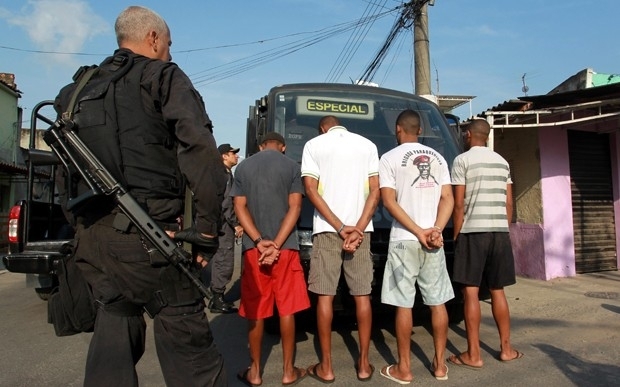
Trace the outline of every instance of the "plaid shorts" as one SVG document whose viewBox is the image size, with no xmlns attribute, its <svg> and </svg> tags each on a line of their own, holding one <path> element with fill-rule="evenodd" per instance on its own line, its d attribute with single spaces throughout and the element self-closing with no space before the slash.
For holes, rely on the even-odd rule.
<svg viewBox="0 0 620 387">
<path fill-rule="evenodd" d="M 313 244 L 308 282 L 309 290 L 319 295 L 336 295 L 338 283 L 342 272 L 344 272 L 345 279 L 351 295 L 356 296 L 367 295 L 371 293 L 371 285 L 373 277 L 373 268 L 372 255 L 370 251 L 370 233 L 365 233 L 362 243 L 354 253 L 346 253 L 342 250 L 343 240 L 336 232 L 327 232 L 313 235 Z"/>
</svg>

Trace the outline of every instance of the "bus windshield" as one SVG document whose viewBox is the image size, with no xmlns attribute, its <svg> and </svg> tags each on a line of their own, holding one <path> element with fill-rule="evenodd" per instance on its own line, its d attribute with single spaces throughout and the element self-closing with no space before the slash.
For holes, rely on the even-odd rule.
<svg viewBox="0 0 620 387">
<path fill-rule="evenodd" d="M 310 139 L 318 135 L 318 122 L 323 116 L 332 115 L 338 117 L 342 126 L 371 140 L 377 147 L 380 156 L 397 145 L 395 134 L 395 122 L 398 115 L 405 109 L 412 109 L 420 114 L 422 121 L 422 131 L 418 141 L 439 151 L 451 166 L 453 160 L 459 152 L 457 148 L 457 140 L 437 106 L 423 98 L 408 94 L 370 87 L 345 85 L 341 88 L 332 86 L 322 89 L 316 87 L 300 88 L 278 87 L 271 97 L 270 122 L 273 126 L 268 129 L 282 134 L 286 140 L 286 155 L 300 163 L 304 145 Z"/>
</svg>

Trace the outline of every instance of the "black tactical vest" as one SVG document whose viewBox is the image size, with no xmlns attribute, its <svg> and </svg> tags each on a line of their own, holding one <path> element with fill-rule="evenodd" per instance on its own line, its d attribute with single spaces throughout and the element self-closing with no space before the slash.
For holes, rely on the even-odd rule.
<svg viewBox="0 0 620 387">
<path fill-rule="evenodd" d="M 118 181 L 140 202 L 148 208 L 147 203 L 153 198 L 161 204 L 161 198 L 175 201 L 175 208 L 183 200 L 184 190 L 184 181 L 177 162 L 177 145 L 173 127 L 169 128 L 163 119 L 156 91 L 149 88 L 156 88 L 161 74 L 169 63 L 149 59 L 124 50 L 120 50 L 100 64 L 97 71 L 79 93 L 76 102 L 73 115 L 77 133 L 80 138 Z M 82 68 L 74 77 L 74 83 L 64 86 L 56 100 L 56 110 L 60 114 L 67 109 L 74 90 L 84 72 Z M 146 70 L 155 85 L 141 83 Z M 73 190 L 75 194 L 79 194 L 86 188 L 74 183 Z"/>
</svg>

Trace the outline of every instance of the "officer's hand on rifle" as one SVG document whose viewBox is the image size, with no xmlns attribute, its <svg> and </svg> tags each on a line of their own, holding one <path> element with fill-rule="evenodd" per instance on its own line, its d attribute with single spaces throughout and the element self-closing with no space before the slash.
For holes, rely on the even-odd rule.
<svg viewBox="0 0 620 387">
<path fill-rule="evenodd" d="M 211 259 L 217 250 L 219 245 L 218 238 L 216 237 L 208 236 L 199 232 L 194 228 L 187 228 L 183 230 L 175 233 L 174 232 L 173 239 L 178 242 L 186 242 L 192 244 L 192 252 L 201 257 L 201 259 L 207 262 Z"/>
<path fill-rule="evenodd" d="M 174 233 L 173 238 L 177 241 L 185 242 L 202 247 L 207 248 L 217 248 L 219 245 L 217 237 L 211 236 L 204 234 L 198 232 L 195 228 L 191 227 L 178 232 Z"/>
</svg>

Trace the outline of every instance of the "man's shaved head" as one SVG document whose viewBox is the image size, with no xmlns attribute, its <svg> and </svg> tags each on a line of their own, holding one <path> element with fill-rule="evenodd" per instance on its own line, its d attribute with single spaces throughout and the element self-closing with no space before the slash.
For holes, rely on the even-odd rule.
<svg viewBox="0 0 620 387">
<path fill-rule="evenodd" d="M 490 127 L 489 123 L 485 120 L 481 119 L 475 119 L 467 126 L 467 130 L 470 131 L 471 135 L 480 139 L 486 140 L 488 138 L 490 131 Z"/>
</svg>

